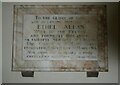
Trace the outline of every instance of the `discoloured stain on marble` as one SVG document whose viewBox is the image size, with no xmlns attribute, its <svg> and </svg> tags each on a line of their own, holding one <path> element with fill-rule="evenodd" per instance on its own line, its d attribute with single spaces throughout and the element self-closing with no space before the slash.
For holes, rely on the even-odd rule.
<svg viewBox="0 0 120 85">
<path fill-rule="evenodd" d="M 79 5 L 75 6 L 71 5 L 66 5 L 62 6 L 62 5 L 49 6 L 29 5 L 15 5 L 14 8 L 14 24 L 13 22 L 14 27 L 13 46 L 13 55 L 12 70 L 15 71 L 38 71 L 61 72 L 75 72 L 94 71 L 98 71 L 103 72 L 108 71 L 108 57 L 107 50 L 108 46 L 107 41 L 107 33 L 106 10 L 106 6 L 104 5 Z M 60 20 L 53 22 L 55 25 L 62 29 L 63 32 L 64 28 L 62 26 L 67 24 L 76 25 L 74 26 L 79 25 L 84 28 L 83 32 L 79 32 L 82 33 L 90 35 L 88 36 L 86 35 L 88 39 L 94 39 L 98 40 L 96 42 L 95 40 L 97 48 L 91 48 L 97 50 L 92 53 L 96 52 L 95 53 L 96 57 L 95 60 L 91 59 L 92 60 L 88 60 L 91 58 L 79 59 L 78 58 L 72 59 L 77 55 L 73 53 L 72 52 L 70 56 L 74 56 L 72 58 L 64 59 L 65 58 L 59 59 L 47 59 L 43 58 L 42 60 L 38 59 L 32 60 L 27 59 L 25 60 L 23 56 L 25 55 L 25 52 L 23 51 L 24 43 L 23 43 L 25 38 L 24 37 L 25 35 L 29 36 L 30 32 L 31 33 L 33 32 L 30 30 L 26 31 L 26 35 L 24 26 L 26 26 L 25 21 L 25 16 L 23 15 L 37 16 L 41 16 L 45 15 L 52 16 L 56 15 L 57 16 L 62 15 L 66 17 L 67 15 L 75 17 L 77 14 L 77 17 L 80 16 L 80 19 L 75 19 L 70 22 L 70 20 L 65 22 L 61 20 Z M 65 31 L 67 32 L 63 34 L 63 41 L 61 41 L 63 47 L 67 45 L 70 46 L 71 46 L 70 42 L 72 41 L 74 43 L 80 43 L 79 39 L 81 38 L 81 35 L 76 38 L 71 35 L 71 37 L 64 35 L 69 35 L 68 31 Z M 49 49 L 51 45 L 53 47 L 57 45 L 60 46 L 62 45 L 56 44 L 55 45 L 55 41 L 48 46 L 49 47 L 47 52 L 49 52 L 53 54 L 55 54 L 55 52 L 54 50 Z M 84 50 L 76 50 L 77 53 L 79 53 L 83 51 L 87 54 L 91 54 L 91 52 L 85 52 L 85 48 L 79 48 Z M 65 47 L 64 50 L 65 51 L 56 51 L 57 52 L 60 54 L 63 52 L 65 52 L 63 54 L 67 55 L 68 49 L 67 51 Z M 55 30 L 49 31 L 45 30 L 46 32 L 50 32 L 54 34 L 55 34 L 56 31 Z M 38 36 L 42 36 L 40 32 Z M 47 43 L 45 43 L 41 45 L 45 45 Z M 35 44 L 34 46 L 38 46 L 37 47 L 39 46 Z M 77 36 L 77 31 L 75 31 L 76 33 Z M 43 23 L 42 21 L 39 22 Z M 32 26 L 31 24 L 30 27 Z M 68 39 L 70 40 L 65 40 Z M 88 43 L 90 42 L 89 40 Z"/>
</svg>

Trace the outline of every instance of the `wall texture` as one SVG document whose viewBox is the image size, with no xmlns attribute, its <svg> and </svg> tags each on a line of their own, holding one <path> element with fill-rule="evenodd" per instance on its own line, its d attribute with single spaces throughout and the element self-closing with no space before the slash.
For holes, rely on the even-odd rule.
<svg viewBox="0 0 120 85">
<path fill-rule="evenodd" d="M 2 68 L 3 72 L 2 74 L 3 78 L 3 83 L 117 83 L 118 81 L 118 41 L 117 43 L 118 37 L 118 18 L 118 14 L 117 12 L 118 8 L 115 2 L 114 4 L 111 3 L 3 3 L 2 9 L 3 19 L 2 18 L 3 25 L 2 36 L 2 40 L 3 46 L 2 44 L 3 52 L 3 64 L 2 62 L 3 66 Z M 76 5 L 87 4 L 107 4 L 107 10 L 108 34 L 108 50 L 109 68 L 109 72 L 100 72 L 99 77 L 97 78 L 87 78 L 85 72 L 61 72 L 35 72 L 35 77 L 31 78 L 23 78 L 20 73 L 21 72 L 13 72 L 11 71 L 12 57 L 12 46 L 13 28 L 13 5 L 15 5 L 16 4 L 28 4 L 51 5 L 68 5 L 72 4 Z"/>
<path fill-rule="evenodd" d="M 2 18 L 1 20 L 2 16 L 2 3 L 0 1 L 0 33 L 1 31 L 0 36 L 0 42 L 1 40 L 0 45 L 0 84 L 2 81 Z"/>
</svg>

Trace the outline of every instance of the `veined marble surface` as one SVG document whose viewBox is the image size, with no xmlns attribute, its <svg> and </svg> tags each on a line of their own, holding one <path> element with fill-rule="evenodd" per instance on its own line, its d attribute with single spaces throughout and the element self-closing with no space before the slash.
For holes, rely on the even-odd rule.
<svg viewBox="0 0 120 85">
<path fill-rule="evenodd" d="M 107 40 L 107 34 L 106 13 L 106 6 L 104 5 L 79 5 L 75 6 L 71 5 L 67 5 L 61 6 L 63 5 L 50 6 L 28 5 L 15 5 L 14 8 L 14 26 L 13 47 L 13 55 L 12 70 L 15 71 L 37 71 L 64 72 L 68 71 L 69 72 L 93 71 L 108 71 L 108 62 L 107 47 L 108 49 Z"/>
</svg>

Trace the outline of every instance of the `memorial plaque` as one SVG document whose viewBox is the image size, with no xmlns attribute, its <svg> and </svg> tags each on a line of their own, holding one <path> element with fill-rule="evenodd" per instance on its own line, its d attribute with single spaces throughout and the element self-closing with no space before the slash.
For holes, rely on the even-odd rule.
<svg viewBox="0 0 120 85">
<path fill-rule="evenodd" d="M 74 5 L 76 6 L 70 5 L 56 5 L 50 6 L 28 5 L 15 5 L 14 8 L 14 22 L 13 27 L 14 25 L 13 36 L 13 55 L 12 70 L 15 71 L 40 71 L 61 72 L 72 72 L 99 71 L 101 72 L 108 71 L 108 62 L 107 47 L 108 49 L 107 41 L 106 10 L 106 6 L 104 5 Z"/>
</svg>

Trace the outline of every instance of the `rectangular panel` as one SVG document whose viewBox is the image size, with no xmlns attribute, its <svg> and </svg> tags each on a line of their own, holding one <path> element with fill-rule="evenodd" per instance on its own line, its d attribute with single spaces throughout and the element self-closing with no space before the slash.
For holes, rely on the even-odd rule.
<svg viewBox="0 0 120 85">
<path fill-rule="evenodd" d="M 13 51 L 13 65 L 12 69 L 15 71 L 61 71 L 59 72 L 72 71 L 76 72 L 85 71 L 108 71 L 108 63 L 107 48 L 107 37 L 106 16 L 106 6 L 102 5 L 94 5 L 66 6 L 48 6 L 28 5 L 19 5 L 14 7 L 14 30 Z"/>
<path fill-rule="evenodd" d="M 24 19 L 23 36 L 23 58 L 26 60 L 97 60 L 97 50 L 98 52 L 97 45 L 97 24 L 98 23 L 94 22 L 97 18 L 96 14 L 95 16 L 87 15 L 36 15 L 38 16 L 32 15 L 24 15 Z M 92 22 L 88 24 L 87 25 L 87 21 Z M 84 19 L 84 20 L 82 19 L 83 17 Z M 94 19 L 91 19 L 92 18 Z M 94 31 L 91 31 L 92 30 Z"/>
</svg>

